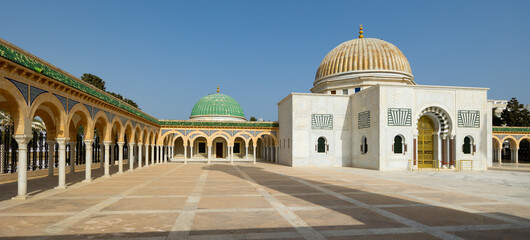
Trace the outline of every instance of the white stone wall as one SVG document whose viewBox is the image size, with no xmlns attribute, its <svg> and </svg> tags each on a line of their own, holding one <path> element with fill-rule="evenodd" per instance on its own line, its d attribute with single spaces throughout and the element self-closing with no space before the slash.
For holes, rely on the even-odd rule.
<svg viewBox="0 0 530 240">
<path fill-rule="evenodd" d="M 279 163 L 288 166 L 292 166 L 292 128 L 293 124 L 292 117 L 293 113 L 292 102 L 292 93 L 278 103 L 278 121 L 280 126 L 279 131 L 279 139 L 280 143 L 279 156 Z"/>
<path fill-rule="evenodd" d="M 380 146 L 379 129 L 379 101 L 380 103 L 379 94 L 379 87 L 371 87 L 352 95 L 350 103 L 352 111 L 351 117 L 352 123 L 352 143 L 351 147 L 352 151 L 352 167 L 374 169 L 379 169 L 379 150 Z M 370 111 L 370 127 L 366 128 L 359 128 L 359 121 L 358 117 L 360 112 Z M 367 138 L 368 149 L 366 153 L 361 153 L 361 140 L 363 136 Z"/>
<path fill-rule="evenodd" d="M 340 95 L 309 94 L 293 93 L 279 103 L 280 140 L 291 136 L 291 148 L 281 148 L 280 152 L 280 163 L 292 166 L 349 166 L 351 157 L 349 148 L 350 132 L 350 126 L 348 96 Z M 312 129 L 311 120 L 313 114 L 333 114 L 333 129 Z M 325 137 L 328 147 L 326 153 L 317 153 L 316 149 L 317 141 L 321 137 Z M 288 104 L 292 107 L 290 113 Z M 281 159 L 284 155 L 287 159 Z M 291 118 L 287 117 L 291 113 Z"/>
</svg>

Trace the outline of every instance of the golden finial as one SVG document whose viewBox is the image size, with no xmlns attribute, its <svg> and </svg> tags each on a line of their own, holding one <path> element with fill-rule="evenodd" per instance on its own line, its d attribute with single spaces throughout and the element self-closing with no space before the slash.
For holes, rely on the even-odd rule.
<svg viewBox="0 0 530 240">
<path fill-rule="evenodd" d="M 221 92 L 220 91 L 219 84 L 217 87 L 217 93 Z"/>
<path fill-rule="evenodd" d="M 359 35 L 360 33 L 359 38 L 363 38 L 364 37 L 363 34 L 363 28 L 361 23 L 359 29 L 360 29 L 359 33 Z"/>
</svg>

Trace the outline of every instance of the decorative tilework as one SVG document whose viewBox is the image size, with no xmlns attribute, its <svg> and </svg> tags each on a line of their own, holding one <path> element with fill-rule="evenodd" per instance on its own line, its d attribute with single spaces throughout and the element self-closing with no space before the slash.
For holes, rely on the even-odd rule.
<svg viewBox="0 0 530 240">
<path fill-rule="evenodd" d="M 412 113 L 411 115 L 412 110 L 409 108 L 389 108 L 388 111 L 388 126 L 411 126 L 412 122 L 411 119 Z"/>
<path fill-rule="evenodd" d="M 179 132 L 183 134 L 184 135 L 186 135 L 186 132 L 183 130 L 176 130 Z"/>
<path fill-rule="evenodd" d="M 74 88 L 84 92 L 95 97 L 143 118 L 158 124 L 158 120 L 134 108 L 129 105 L 115 99 L 107 93 L 103 93 L 97 90 L 96 90 L 84 83 L 75 79 L 69 77 L 43 64 L 0 43 L 0 56 L 22 66 L 49 77 Z M 28 102 L 27 90 L 26 92 L 26 102 Z"/>
<path fill-rule="evenodd" d="M 76 101 L 71 99 L 68 99 L 68 113 L 70 113 L 71 109 L 78 103 L 80 103 Z"/>
<path fill-rule="evenodd" d="M 121 120 L 123 126 L 125 126 L 126 122 L 127 122 L 127 118 L 120 116 L 119 116 Z"/>
<path fill-rule="evenodd" d="M 275 131 L 271 131 L 272 134 L 277 137 L 277 132 Z"/>
<path fill-rule="evenodd" d="M 203 132 L 208 136 L 210 136 L 210 130 L 200 130 Z"/>
<path fill-rule="evenodd" d="M 312 114 L 311 117 L 311 123 L 312 129 L 317 129 L 332 130 L 333 128 L 333 115 L 331 114 Z"/>
<path fill-rule="evenodd" d="M 26 102 L 27 105 L 28 101 L 28 85 L 18 81 L 5 77 L 6 79 L 10 81 L 18 88 L 20 92 L 23 96 Z"/>
<path fill-rule="evenodd" d="M 186 130 L 186 134 L 184 135 L 187 135 L 195 130 Z"/>
<path fill-rule="evenodd" d="M 479 128 L 480 126 L 480 111 L 472 110 L 459 110 L 458 113 L 458 125 L 459 127 L 468 128 Z"/>
<path fill-rule="evenodd" d="M 67 113 L 67 98 L 64 97 L 56 94 L 55 93 L 52 95 L 55 95 L 61 103 L 63 105 L 65 113 L 66 111 Z"/>
<path fill-rule="evenodd" d="M 171 131 L 170 129 L 162 129 L 161 131 L 161 135 L 164 135 L 166 132 Z"/>
<path fill-rule="evenodd" d="M 258 135 L 264 131 L 253 131 L 253 135 L 254 137 Z"/>
<path fill-rule="evenodd" d="M 45 93 L 48 91 L 42 90 L 42 89 L 31 86 L 30 89 L 30 105 L 32 104 L 36 97 L 43 93 Z"/>
<path fill-rule="evenodd" d="M 92 117 L 92 120 L 94 115 L 93 111 L 92 106 L 85 104 L 83 104 L 87 109 L 89 111 L 91 119 Z"/>
<path fill-rule="evenodd" d="M 365 128 L 369 128 L 370 126 L 370 111 L 366 111 L 364 112 L 360 112 L 358 115 L 358 128 L 360 129 Z"/>
<path fill-rule="evenodd" d="M 511 132 L 526 133 L 530 133 L 530 127 L 493 127 L 492 130 L 494 132 Z"/>
<path fill-rule="evenodd" d="M 113 118 L 114 117 L 112 113 L 105 111 L 104 111 L 108 118 L 109 122 L 111 122 L 112 124 Z"/>
<path fill-rule="evenodd" d="M 264 127 L 270 128 L 275 127 L 279 127 L 278 122 L 244 122 L 246 121 L 238 122 L 217 122 L 211 121 L 205 122 L 197 121 L 175 120 L 165 120 L 163 121 L 159 121 L 159 124 L 163 126 L 194 126 L 217 127 L 257 127 L 255 128 Z"/>
<path fill-rule="evenodd" d="M 94 107 L 93 106 L 93 111 L 94 117 L 100 110 L 101 112 L 101 109 Z"/>
</svg>

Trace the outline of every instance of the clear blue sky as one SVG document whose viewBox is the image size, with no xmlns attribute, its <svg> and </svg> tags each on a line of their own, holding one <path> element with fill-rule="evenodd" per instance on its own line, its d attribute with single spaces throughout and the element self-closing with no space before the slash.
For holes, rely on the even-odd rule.
<svg viewBox="0 0 530 240">
<path fill-rule="evenodd" d="M 247 118 L 254 116 L 269 120 L 277 120 L 277 103 L 291 92 L 310 92 L 318 65 L 325 55 L 338 44 L 357 37 L 358 24 L 364 24 L 365 37 L 381 38 L 392 43 L 402 50 L 410 62 L 416 83 L 426 85 L 489 87 L 488 99 L 509 99 L 516 96 L 522 103 L 530 103 L 530 1 L 255 1 L 24 1 L 5 1 L 1 1 L 2 13 L 0 37 L 79 77 L 84 73 L 92 73 L 106 80 L 108 90 L 116 92 L 137 102 L 142 110 L 160 119 L 187 119 L 196 101 L 207 94 L 215 92 L 217 84 L 221 84 L 221 92 L 230 95 L 242 105 Z"/>
</svg>

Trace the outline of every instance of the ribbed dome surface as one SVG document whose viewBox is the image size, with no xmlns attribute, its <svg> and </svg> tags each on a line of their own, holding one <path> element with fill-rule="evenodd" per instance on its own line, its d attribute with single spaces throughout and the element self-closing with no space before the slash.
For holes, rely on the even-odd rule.
<svg viewBox="0 0 530 240">
<path fill-rule="evenodd" d="M 394 45 L 383 40 L 371 38 L 358 38 L 342 43 L 327 54 L 321 63 L 316 73 L 315 82 L 328 76 L 340 73 L 370 70 L 379 70 L 400 72 L 412 75 L 410 65 L 403 53 Z"/>
<path fill-rule="evenodd" d="M 206 96 L 200 99 L 195 105 L 191 113 L 191 117 L 198 116 L 230 116 L 244 118 L 244 113 L 240 105 L 236 100 L 229 96 L 224 94 L 218 93 L 214 93 Z"/>
</svg>

